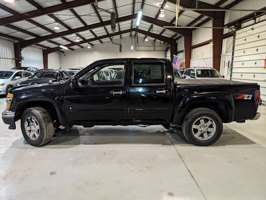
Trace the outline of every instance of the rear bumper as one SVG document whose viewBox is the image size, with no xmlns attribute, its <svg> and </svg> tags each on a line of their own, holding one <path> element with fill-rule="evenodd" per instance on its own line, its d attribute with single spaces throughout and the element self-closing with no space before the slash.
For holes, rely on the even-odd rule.
<svg viewBox="0 0 266 200">
<path fill-rule="evenodd" d="M 10 110 L 5 110 L 2 114 L 2 118 L 4 123 L 9 125 L 9 129 L 16 129 L 15 120 L 15 112 L 9 111 Z"/>
<path fill-rule="evenodd" d="M 256 115 L 252 120 L 256 120 L 260 118 L 261 115 L 258 111 Z"/>
</svg>

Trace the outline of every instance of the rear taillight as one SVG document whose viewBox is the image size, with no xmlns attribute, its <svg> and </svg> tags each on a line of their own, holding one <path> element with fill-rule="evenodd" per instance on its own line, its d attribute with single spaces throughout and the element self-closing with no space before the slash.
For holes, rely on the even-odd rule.
<svg viewBox="0 0 266 200">
<path fill-rule="evenodd" d="M 258 107 L 260 100 L 260 90 L 256 90 L 255 93 L 255 101 L 256 107 Z"/>
</svg>

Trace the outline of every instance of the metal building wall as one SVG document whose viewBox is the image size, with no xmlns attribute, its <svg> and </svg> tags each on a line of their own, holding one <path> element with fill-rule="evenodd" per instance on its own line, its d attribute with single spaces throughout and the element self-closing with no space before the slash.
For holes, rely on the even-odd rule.
<svg viewBox="0 0 266 200">
<path fill-rule="evenodd" d="M 12 42 L 6 40 L 0 39 L 0 70 L 3 69 L 8 69 L 13 68 L 15 64 L 14 59 L 14 47 Z"/>
<path fill-rule="evenodd" d="M 254 23 L 236 32 L 235 46 L 234 55 L 233 67 L 232 72 L 232 80 L 242 81 L 249 82 L 254 82 L 258 83 L 261 87 L 261 98 L 266 101 L 266 19 L 260 22 Z"/>
</svg>

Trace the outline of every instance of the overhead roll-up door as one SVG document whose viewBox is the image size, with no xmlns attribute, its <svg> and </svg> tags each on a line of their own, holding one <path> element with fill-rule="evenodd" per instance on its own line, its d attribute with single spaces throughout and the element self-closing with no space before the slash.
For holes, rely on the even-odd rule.
<svg viewBox="0 0 266 200">
<path fill-rule="evenodd" d="M 250 26 L 241 29 L 236 32 L 235 43 L 234 57 L 232 73 L 232 80 L 250 82 L 254 82 L 258 83 L 261 87 L 261 98 L 266 101 L 266 45 L 266 21 L 261 21 L 263 22 L 256 23 Z"/>
</svg>

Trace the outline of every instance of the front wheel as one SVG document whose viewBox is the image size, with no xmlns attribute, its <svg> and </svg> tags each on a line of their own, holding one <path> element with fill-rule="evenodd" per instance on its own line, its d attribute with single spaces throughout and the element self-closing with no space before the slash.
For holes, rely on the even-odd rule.
<svg viewBox="0 0 266 200">
<path fill-rule="evenodd" d="M 220 137 L 222 133 L 223 129 L 223 126 L 222 121 L 220 117 L 217 113 L 210 109 L 204 108 L 198 108 L 189 112 L 186 116 L 183 122 L 182 127 L 183 134 L 184 134 L 188 141 L 195 145 L 200 146 L 207 146 L 211 145 L 217 141 Z"/>
<path fill-rule="evenodd" d="M 38 107 L 32 107 L 34 108 L 29 108 L 24 111 L 22 115 L 21 122 L 21 129 L 24 137 L 26 141 L 30 144 L 34 146 L 41 146 L 49 142 L 53 137 L 55 130 L 51 117 L 48 112 L 44 108 Z"/>
</svg>

